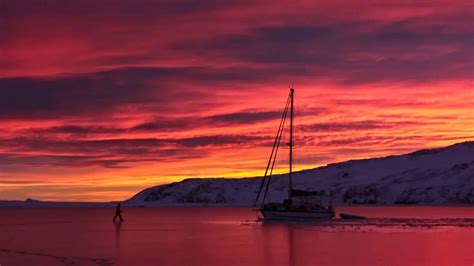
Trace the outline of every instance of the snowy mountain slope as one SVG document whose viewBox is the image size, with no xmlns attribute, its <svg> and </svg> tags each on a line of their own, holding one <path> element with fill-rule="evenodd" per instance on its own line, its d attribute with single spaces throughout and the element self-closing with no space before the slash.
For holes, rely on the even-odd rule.
<svg viewBox="0 0 474 266">
<path fill-rule="evenodd" d="M 323 194 L 326 201 L 331 200 L 336 204 L 474 204 L 474 141 L 457 144 L 444 148 L 425 150 L 403 155 L 372 159 L 356 160 L 333 164 L 318 168 L 294 173 L 294 182 L 295 189 L 318 191 Z M 216 205 L 251 206 L 255 197 L 262 178 L 225 179 L 221 178 L 209 178 L 207 179 L 188 179 L 180 182 L 153 187 L 143 190 L 125 203 L 129 206 L 195 205 Z M 268 199 L 281 201 L 285 197 L 288 179 L 286 174 L 272 177 Z"/>
</svg>

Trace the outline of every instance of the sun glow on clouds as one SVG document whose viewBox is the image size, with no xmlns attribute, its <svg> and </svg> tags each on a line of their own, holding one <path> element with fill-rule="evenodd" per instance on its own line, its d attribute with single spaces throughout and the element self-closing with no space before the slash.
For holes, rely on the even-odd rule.
<svg viewBox="0 0 474 266">
<path fill-rule="evenodd" d="M 474 139 L 474 94 L 472 77 L 474 73 L 474 31 L 473 4 L 469 1 L 436 1 L 413 3 L 409 1 L 366 3 L 338 1 L 326 5 L 312 1 L 288 2 L 227 1 L 223 2 L 182 0 L 178 1 L 122 2 L 93 1 L 77 4 L 49 1 L 34 5 L 10 0 L 3 4 L 0 46 L 0 199 L 23 199 L 27 197 L 49 200 L 118 200 L 128 198 L 142 188 L 190 177 L 236 177 L 262 175 L 290 84 L 297 89 L 297 170 L 344 160 L 396 154 Z M 286 150 L 282 150 L 278 172 L 285 172 Z"/>
</svg>

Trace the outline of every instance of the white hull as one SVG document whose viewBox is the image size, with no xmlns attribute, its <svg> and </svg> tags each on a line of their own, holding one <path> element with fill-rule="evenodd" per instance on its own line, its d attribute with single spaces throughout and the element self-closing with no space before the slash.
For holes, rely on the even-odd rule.
<svg viewBox="0 0 474 266">
<path fill-rule="evenodd" d="M 304 212 L 294 211 L 272 210 L 260 210 L 264 221 L 309 221 L 328 220 L 332 219 L 334 215 L 331 211 L 314 211 Z"/>
</svg>

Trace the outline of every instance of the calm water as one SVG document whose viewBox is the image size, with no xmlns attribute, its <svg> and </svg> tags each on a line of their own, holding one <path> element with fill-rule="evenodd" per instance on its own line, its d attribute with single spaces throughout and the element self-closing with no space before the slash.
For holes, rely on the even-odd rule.
<svg viewBox="0 0 474 266">
<path fill-rule="evenodd" d="M 255 221 L 255 213 L 248 209 L 230 208 L 186 208 L 124 209 L 125 222 L 121 225 L 112 223 L 114 209 L 0 209 L 0 265 L 212 265 L 431 265 L 474 265 L 474 207 L 339 207 L 338 211 L 366 215 L 374 218 L 357 222 L 337 221 L 323 224 L 261 223 Z"/>
</svg>

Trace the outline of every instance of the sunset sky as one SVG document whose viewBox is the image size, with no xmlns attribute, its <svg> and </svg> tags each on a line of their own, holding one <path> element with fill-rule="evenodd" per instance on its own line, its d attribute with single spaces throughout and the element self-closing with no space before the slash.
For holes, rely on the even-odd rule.
<svg viewBox="0 0 474 266">
<path fill-rule="evenodd" d="M 296 169 L 305 169 L 345 160 L 407 153 L 420 149 L 445 146 L 474 139 L 474 5 L 472 1 L 229 1 L 182 0 L 164 1 L 21 1 L 0 1 L 0 199 L 80 200 L 85 201 L 124 200 L 146 187 L 193 177 L 237 177 L 262 175 L 290 86 L 296 89 Z M 281 157 L 280 172 L 286 167 Z"/>
</svg>

